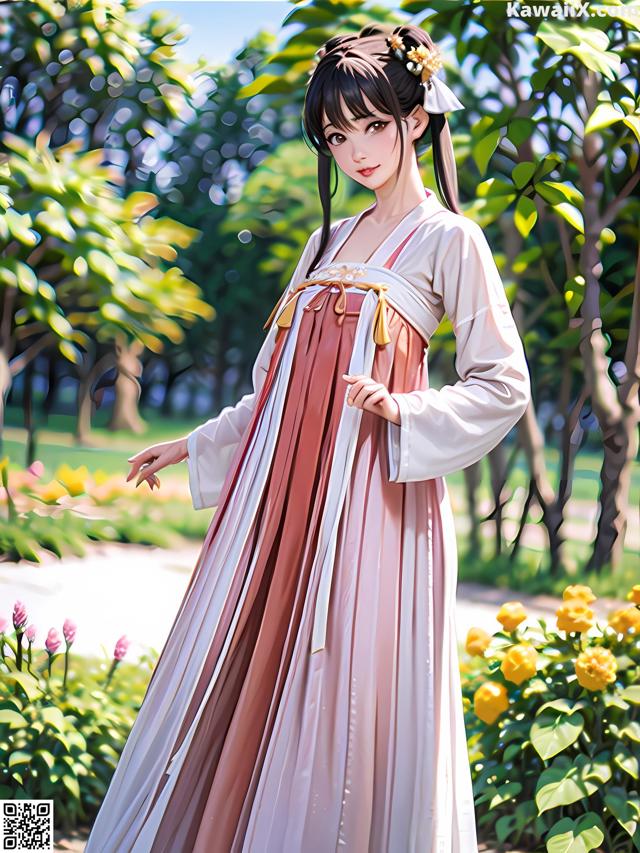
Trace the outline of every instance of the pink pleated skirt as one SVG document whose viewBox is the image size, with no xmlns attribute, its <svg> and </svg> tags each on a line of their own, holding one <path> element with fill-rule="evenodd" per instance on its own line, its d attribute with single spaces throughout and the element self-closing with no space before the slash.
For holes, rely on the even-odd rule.
<svg viewBox="0 0 640 853">
<path fill-rule="evenodd" d="M 435 819 L 438 754 L 452 722 L 438 720 L 443 680 L 433 675 L 450 664 L 441 658 L 439 637 L 451 627 L 441 609 L 444 536 L 439 520 L 441 496 L 433 480 L 409 484 L 389 483 L 386 421 L 371 412 L 363 412 L 353 467 L 340 524 L 331 592 L 326 647 L 319 654 L 309 654 L 313 609 L 309 604 L 309 582 L 346 386 L 342 374 L 348 371 L 363 292 L 348 292 L 342 323 L 333 309 L 338 291 L 325 291 L 303 312 L 273 461 L 254 526 L 244 547 L 233 592 L 215 632 L 175 748 L 187 732 L 217 665 L 223 665 L 183 762 L 155 838 L 151 853 L 248 851 L 252 853 L 327 853 L 341 847 L 350 852 L 456 851 L 453 811 Z M 426 341 L 389 305 L 387 315 L 391 344 L 376 347 L 372 376 L 394 392 L 426 387 Z M 243 470 L 243 459 L 255 421 L 273 380 L 287 331 L 280 329 L 271 366 L 251 422 L 235 456 L 204 547 L 214 537 Z M 223 662 L 220 658 L 236 608 L 242 608 Z M 248 566 L 254 565 L 246 595 L 238 605 Z M 196 571 L 216 571 L 204 558 Z M 437 783 L 450 786 L 452 778 Z"/>
</svg>

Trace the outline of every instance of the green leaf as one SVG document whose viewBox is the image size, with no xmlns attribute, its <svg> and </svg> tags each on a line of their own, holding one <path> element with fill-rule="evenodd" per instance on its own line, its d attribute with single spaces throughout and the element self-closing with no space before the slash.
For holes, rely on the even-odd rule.
<svg viewBox="0 0 640 853">
<path fill-rule="evenodd" d="M 610 103 L 601 103 L 596 106 L 594 111 L 586 123 L 584 131 L 587 134 L 610 126 L 622 120 L 625 115 Z"/>
<path fill-rule="evenodd" d="M 501 134 L 500 128 L 492 131 L 479 140 L 472 148 L 472 155 L 481 174 L 485 174 L 490 160 L 498 145 Z"/>
<path fill-rule="evenodd" d="M 18 261 L 15 266 L 18 284 L 19 288 L 24 292 L 33 295 L 37 292 L 38 286 L 38 279 L 36 274 L 31 267 L 26 264 Z"/>
<path fill-rule="evenodd" d="M 12 767 L 30 763 L 32 759 L 31 753 L 26 751 L 18 750 L 13 752 L 9 755 L 8 764 L 9 767 Z"/>
<path fill-rule="evenodd" d="M 512 178 L 516 187 L 520 189 L 524 188 L 529 182 L 535 173 L 536 171 L 536 164 L 532 162 L 523 162 L 516 165 L 512 171 Z"/>
<path fill-rule="evenodd" d="M 87 260 L 90 268 L 95 272 L 101 275 L 113 284 L 117 281 L 119 274 L 119 269 L 117 264 L 106 254 L 96 249 L 93 249 L 88 252 Z"/>
<path fill-rule="evenodd" d="M 604 793 L 604 801 L 607 807 L 618 823 L 631 837 L 634 837 L 639 828 L 640 810 L 640 794 L 636 791 L 627 792 L 623 787 L 618 786 L 614 786 L 607 789 Z"/>
<path fill-rule="evenodd" d="M 619 56 L 612 51 L 608 51 L 609 39 L 606 33 L 596 28 L 573 24 L 556 23 L 549 21 L 544 21 L 537 30 L 536 37 L 558 54 L 563 55 L 568 53 L 574 55 L 589 69 L 600 73 L 613 81 L 619 74 L 621 61 Z"/>
<path fill-rule="evenodd" d="M 558 213 L 574 228 L 580 233 L 584 235 L 584 222 L 582 214 L 575 206 L 567 203 L 561 203 L 552 205 L 553 209 Z"/>
<path fill-rule="evenodd" d="M 640 685 L 635 684 L 628 686 L 618 694 L 625 700 L 634 705 L 640 705 Z"/>
<path fill-rule="evenodd" d="M 48 725 L 60 732 L 64 732 L 66 728 L 64 717 L 64 715 L 60 709 L 54 706 L 46 706 L 41 709 L 40 715 L 42 720 Z"/>
<path fill-rule="evenodd" d="M 546 847 L 547 853 L 587 853 L 598 848 L 605 837 L 600 816 L 593 812 L 587 812 L 574 820 L 569 817 L 563 817 L 549 829 L 546 839 Z"/>
<path fill-rule="evenodd" d="M 546 760 L 560 753 L 577 740 L 584 728 L 584 717 L 579 713 L 574 713 L 558 715 L 547 713 L 540 714 L 531 725 L 530 736 L 532 744 L 540 756 Z"/>
<path fill-rule="evenodd" d="M 619 742 L 614 745 L 613 762 L 622 770 L 637 782 L 640 777 L 639 770 L 640 763 L 637 757 L 623 744 Z"/>
<path fill-rule="evenodd" d="M 8 725 L 11 729 L 22 728 L 28 726 L 28 722 L 24 716 L 18 712 L 10 709 L 0 709 L 0 725 Z"/>
<path fill-rule="evenodd" d="M 550 767 L 543 771 L 539 777 L 536 789 L 535 800 L 540 814 L 553 808 L 569 805 L 588 797 L 596 791 L 600 790 L 611 777 L 611 770 L 607 762 L 590 761 L 586 756 L 580 754 L 573 759 L 563 756 L 559 756 Z"/>
<path fill-rule="evenodd" d="M 537 212 L 535 204 L 532 199 L 525 196 L 521 196 L 516 204 L 514 216 L 514 222 L 518 230 L 523 237 L 527 237 L 537 220 Z"/>
<path fill-rule="evenodd" d="M 632 130 L 632 131 L 640 143 L 640 116 L 636 115 L 630 115 L 624 118 L 623 123 Z"/>
<path fill-rule="evenodd" d="M 15 682 L 24 690 L 29 700 L 32 701 L 40 697 L 43 691 L 40 687 L 38 680 L 28 673 L 18 671 L 14 672 L 3 673 L 3 679 Z"/>
</svg>

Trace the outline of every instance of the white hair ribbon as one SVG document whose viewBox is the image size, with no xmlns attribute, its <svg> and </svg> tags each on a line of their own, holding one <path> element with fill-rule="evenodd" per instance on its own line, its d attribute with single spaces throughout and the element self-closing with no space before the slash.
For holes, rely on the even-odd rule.
<svg viewBox="0 0 640 853">
<path fill-rule="evenodd" d="M 425 90 L 423 102 L 423 107 L 427 113 L 444 113 L 465 108 L 464 106 L 447 84 L 433 73 L 428 81 L 422 84 Z"/>
</svg>

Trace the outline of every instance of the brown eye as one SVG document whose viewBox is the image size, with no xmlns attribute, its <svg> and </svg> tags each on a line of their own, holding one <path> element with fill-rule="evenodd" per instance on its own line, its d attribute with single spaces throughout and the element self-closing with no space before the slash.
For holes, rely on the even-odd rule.
<svg viewBox="0 0 640 853">
<path fill-rule="evenodd" d="M 332 133 L 327 137 L 327 141 L 329 144 L 336 145 L 340 144 L 340 141 L 331 141 L 335 138 L 333 137 L 338 137 L 342 140 L 344 140 L 344 136 L 342 134 L 338 133 Z"/>
</svg>

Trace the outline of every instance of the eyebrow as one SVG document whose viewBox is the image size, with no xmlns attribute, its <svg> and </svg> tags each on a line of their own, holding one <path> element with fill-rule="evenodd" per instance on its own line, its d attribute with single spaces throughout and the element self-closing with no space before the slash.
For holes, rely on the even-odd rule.
<svg viewBox="0 0 640 853">
<path fill-rule="evenodd" d="M 369 112 L 359 118 L 357 118 L 354 116 L 350 116 L 350 119 L 354 122 L 358 121 L 365 118 L 374 117 L 378 117 L 373 113 Z M 333 126 L 331 122 L 329 122 L 323 126 L 323 132 L 328 126 Z"/>
</svg>

